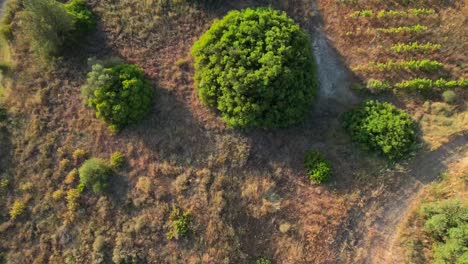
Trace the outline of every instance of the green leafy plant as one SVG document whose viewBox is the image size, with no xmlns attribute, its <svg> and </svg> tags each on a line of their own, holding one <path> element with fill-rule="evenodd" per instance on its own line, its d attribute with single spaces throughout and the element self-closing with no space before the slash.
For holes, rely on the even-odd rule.
<svg viewBox="0 0 468 264">
<path fill-rule="evenodd" d="M 71 15 L 74 19 L 74 31 L 71 33 L 75 35 L 74 38 L 79 38 L 90 32 L 96 28 L 96 20 L 93 14 L 84 1 L 85 0 L 72 0 L 64 5 L 66 12 Z"/>
<path fill-rule="evenodd" d="M 167 239 L 179 239 L 179 238 L 187 236 L 190 230 L 190 224 L 192 220 L 191 215 L 189 211 L 183 212 L 182 210 L 175 206 L 173 206 L 172 210 L 169 217 L 169 230 L 166 234 Z"/>
<path fill-rule="evenodd" d="M 367 10 L 359 10 L 354 12 L 349 15 L 352 18 L 389 18 L 398 17 L 421 16 L 427 16 L 435 14 L 435 10 L 431 9 L 421 8 L 411 8 L 413 9 L 401 10 L 382 10 L 376 11 L 365 9 Z"/>
<path fill-rule="evenodd" d="M 110 158 L 110 163 L 113 168 L 118 169 L 122 167 L 124 165 L 125 161 L 125 157 L 121 152 L 117 151 L 113 153 L 112 154 Z"/>
<path fill-rule="evenodd" d="M 408 114 L 398 109 L 389 103 L 369 100 L 353 110 L 344 115 L 344 125 L 352 139 L 371 149 L 376 150 L 391 159 L 398 159 L 403 157 L 410 152 L 416 141 L 416 126 L 414 122 Z"/>
<path fill-rule="evenodd" d="M 101 64 L 92 65 L 92 70 L 88 75 L 87 83 L 82 87 L 82 94 L 88 106 L 96 110 L 96 117 L 101 119 L 108 123 L 110 128 L 116 131 L 129 124 L 135 123 L 146 117 L 151 109 L 151 104 L 153 96 L 153 91 L 149 81 L 144 77 L 143 73 L 136 65 L 126 64 L 122 64 L 109 68 L 104 68 Z"/>
<path fill-rule="evenodd" d="M 435 88 L 442 90 L 459 87 L 464 88 L 468 87 L 468 80 L 463 79 L 455 80 L 451 80 L 439 79 L 435 81 L 429 79 L 419 78 L 403 81 L 395 84 L 395 87 L 400 89 L 417 90 L 426 90 L 430 89 Z"/>
<path fill-rule="evenodd" d="M 384 82 L 383 82 L 379 80 L 373 79 L 369 79 L 366 85 L 366 88 L 372 90 L 377 91 L 381 91 L 390 89 L 391 87 L 390 83 L 386 81 Z"/>
<path fill-rule="evenodd" d="M 306 154 L 304 163 L 309 180 L 313 183 L 321 184 L 328 181 L 332 171 L 330 164 L 319 152 L 313 150 L 309 150 Z"/>
<path fill-rule="evenodd" d="M 392 51 L 397 53 L 410 52 L 433 52 L 439 50 L 440 50 L 441 46 L 440 44 L 436 44 L 428 42 L 424 44 L 422 44 L 416 41 L 417 42 L 412 42 L 407 44 L 403 43 L 398 43 L 392 46 L 391 49 Z"/>
<path fill-rule="evenodd" d="M 82 166 L 79 169 L 80 185 L 81 183 L 84 187 L 88 186 L 92 188 L 95 193 L 101 193 L 105 191 L 108 187 L 109 183 L 108 184 L 109 178 L 112 174 L 112 170 L 108 164 L 104 160 L 96 158 L 92 158 L 84 162 Z"/>
<path fill-rule="evenodd" d="M 354 71 L 376 71 L 380 72 L 396 70 L 409 70 L 414 71 L 421 70 L 429 72 L 430 71 L 434 71 L 442 69 L 445 65 L 435 60 L 430 60 L 424 59 L 422 60 L 417 60 L 403 61 L 405 60 L 396 61 L 390 60 L 384 63 L 378 63 L 372 62 L 367 65 L 363 65 L 359 66 L 353 68 Z"/>
<path fill-rule="evenodd" d="M 376 31 L 381 33 L 392 34 L 412 33 L 420 33 L 426 31 L 427 31 L 428 28 L 425 26 L 418 24 L 415 25 L 398 27 L 384 28 L 377 28 Z"/>
<path fill-rule="evenodd" d="M 231 11 L 222 19 L 213 23 L 212 27 L 193 45 L 192 54 L 195 60 L 195 80 L 199 95 L 203 103 L 220 111 L 225 122 L 231 127 L 285 127 L 303 120 L 310 108 L 317 85 L 314 62 L 309 39 L 306 33 L 290 18 L 283 12 L 265 8 Z"/>
<path fill-rule="evenodd" d="M 465 263 L 467 250 L 466 246 L 468 242 L 468 208 L 467 204 L 454 199 L 444 201 L 424 204 L 421 212 L 425 220 L 424 228 L 428 235 L 434 239 L 433 246 L 433 253 L 434 263 Z"/>
<path fill-rule="evenodd" d="M 255 264 L 270 264 L 272 263 L 271 260 L 267 259 L 269 258 L 263 257 L 258 258 L 255 262 Z"/>
</svg>

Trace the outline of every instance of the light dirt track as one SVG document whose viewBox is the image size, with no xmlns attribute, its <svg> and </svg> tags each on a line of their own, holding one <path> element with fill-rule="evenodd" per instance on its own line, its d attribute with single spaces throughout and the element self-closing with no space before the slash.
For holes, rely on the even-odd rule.
<svg viewBox="0 0 468 264">
<path fill-rule="evenodd" d="M 371 188 L 364 193 L 366 200 L 362 206 L 356 206 L 351 211 L 347 219 L 342 225 L 335 241 L 335 249 L 338 263 L 368 263 L 377 264 L 404 263 L 393 250 L 398 227 L 405 215 L 411 203 L 417 196 L 422 187 L 437 180 L 440 174 L 446 170 L 448 164 L 468 155 L 468 131 L 453 137 L 448 143 L 433 151 L 420 154 L 399 170 L 386 173 L 385 177 L 392 179 L 378 186 Z"/>
</svg>

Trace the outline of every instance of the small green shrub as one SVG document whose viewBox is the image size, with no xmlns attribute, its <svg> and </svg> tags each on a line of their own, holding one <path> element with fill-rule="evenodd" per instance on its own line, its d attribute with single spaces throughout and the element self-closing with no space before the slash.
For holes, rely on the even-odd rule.
<svg viewBox="0 0 468 264">
<path fill-rule="evenodd" d="M 10 215 L 11 219 L 14 219 L 23 214 L 25 210 L 26 206 L 26 205 L 23 201 L 17 200 L 13 202 L 13 204 L 10 211 Z"/>
<path fill-rule="evenodd" d="M 110 163 L 113 168 L 118 169 L 122 167 L 124 165 L 125 161 L 125 157 L 121 152 L 117 151 L 113 153 L 112 154 L 110 158 Z"/>
<path fill-rule="evenodd" d="M 74 28 L 72 34 L 74 39 L 81 37 L 92 31 L 96 28 L 96 20 L 93 14 L 86 4 L 83 0 L 72 0 L 64 5 L 66 10 L 74 19 Z"/>
<path fill-rule="evenodd" d="M 87 152 L 85 150 L 78 148 L 72 153 L 72 157 L 75 163 L 76 164 L 77 164 L 83 161 L 86 157 L 87 156 Z"/>
<path fill-rule="evenodd" d="M 10 181 L 7 179 L 1 179 L 0 182 L 0 191 L 5 190 L 9 185 Z"/>
<path fill-rule="evenodd" d="M 72 0 L 65 5 L 55 0 L 24 0 L 24 11 L 20 12 L 21 18 L 21 24 L 22 34 L 20 35 L 30 40 L 31 48 L 40 58 L 48 59 L 49 57 L 59 55 L 65 46 L 73 46 L 81 41 L 85 34 L 89 32 L 96 27 L 96 21 L 92 13 L 83 0 Z"/>
<path fill-rule="evenodd" d="M 219 21 L 214 22 L 210 29 L 193 45 L 192 52 L 195 62 L 195 81 L 201 101 L 208 106 L 219 110 L 225 122 L 231 127 L 284 127 L 302 121 L 309 111 L 317 86 L 314 61 L 308 36 L 286 13 L 264 8 L 231 11 Z"/>
<path fill-rule="evenodd" d="M 147 116 L 151 109 L 151 104 L 153 95 L 153 91 L 149 81 L 144 77 L 143 73 L 136 65 L 122 64 L 109 68 L 105 68 L 101 65 L 97 64 L 92 66 L 92 70 L 88 75 L 87 83 L 82 88 L 82 94 L 88 106 L 92 108 L 96 111 L 96 117 L 101 119 L 108 123 L 112 130 L 118 130 L 129 124 L 135 123 Z"/>
<path fill-rule="evenodd" d="M 428 235 L 434 238 L 433 249 L 433 253 L 434 263 L 465 263 L 467 250 L 466 247 L 468 243 L 468 207 L 466 203 L 451 199 L 439 202 L 424 204 L 422 208 L 422 214 L 425 219 L 425 223 L 424 228 Z"/>
<path fill-rule="evenodd" d="M 96 158 L 92 158 L 83 163 L 79 170 L 80 179 L 80 183 L 84 186 L 90 186 L 95 193 L 102 193 L 107 189 L 108 185 L 109 178 L 112 174 L 112 170 L 104 160 Z"/>
<path fill-rule="evenodd" d="M 190 230 L 191 216 L 190 212 L 182 212 L 178 207 L 174 206 L 173 207 L 169 217 L 169 230 L 166 234 L 167 239 L 179 239 L 179 238 L 187 236 Z"/>
<path fill-rule="evenodd" d="M 258 258 L 255 262 L 255 264 L 270 264 L 272 263 L 271 260 L 267 259 L 269 258 L 263 257 Z"/>
<path fill-rule="evenodd" d="M 311 150 L 306 153 L 304 164 L 305 164 L 306 171 L 310 181 L 314 183 L 320 184 L 328 181 L 332 171 L 330 164 L 320 153 L 316 151 Z"/>
<path fill-rule="evenodd" d="M 344 115 L 344 125 L 352 139 L 371 149 L 376 150 L 391 159 L 398 159 L 403 157 L 410 152 L 416 141 L 416 126 L 414 122 L 408 114 L 398 109 L 389 103 L 370 100 Z"/>
<path fill-rule="evenodd" d="M 443 92 L 442 96 L 444 101 L 444 102 L 449 103 L 454 103 L 456 101 L 457 97 L 456 93 L 454 91 L 450 90 Z"/>
<path fill-rule="evenodd" d="M 69 34 L 74 28 L 74 22 L 73 17 L 69 15 L 62 4 L 54 0 L 24 0 L 24 11 L 21 12 L 21 22 L 22 35 L 30 40 L 31 48 L 39 57 L 46 58 L 59 54 Z"/>
</svg>

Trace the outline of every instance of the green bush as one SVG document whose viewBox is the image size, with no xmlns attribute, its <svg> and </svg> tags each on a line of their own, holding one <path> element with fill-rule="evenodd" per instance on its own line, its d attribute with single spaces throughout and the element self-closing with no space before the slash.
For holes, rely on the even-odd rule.
<svg viewBox="0 0 468 264">
<path fill-rule="evenodd" d="M 74 29 L 72 33 L 75 39 L 81 37 L 90 32 L 96 28 L 96 20 L 93 14 L 86 4 L 83 0 L 72 0 L 65 4 L 65 8 L 68 13 L 74 18 Z"/>
<path fill-rule="evenodd" d="M 30 42 L 32 50 L 39 56 L 45 58 L 59 54 L 69 34 L 74 28 L 74 20 L 65 9 L 64 5 L 54 0 L 24 0 L 24 11 L 21 12 L 21 20 L 22 36 L 26 37 Z"/>
<path fill-rule="evenodd" d="M 39 57 L 48 59 L 51 56 L 55 56 L 60 54 L 65 46 L 69 46 L 74 45 L 81 40 L 84 35 L 96 27 L 96 21 L 92 13 L 83 0 L 71 0 L 69 3 L 63 4 L 55 0 L 24 0 L 24 11 L 21 12 L 21 21 L 22 35 L 29 40 L 32 49 Z M 9 34 L 8 28 L 4 28 L 4 34 Z"/>
<path fill-rule="evenodd" d="M 452 103 L 456 101 L 457 96 L 455 92 L 451 90 L 447 90 L 449 91 L 445 91 L 442 95 L 444 102 L 448 103 Z"/>
<path fill-rule="evenodd" d="M 262 257 L 258 258 L 255 262 L 255 264 L 270 264 L 272 263 L 269 259 L 264 257 Z"/>
<path fill-rule="evenodd" d="M 467 257 L 466 255 L 468 242 L 468 207 L 466 203 L 463 203 L 457 200 L 444 200 L 446 201 L 425 204 L 422 208 L 422 214 L 425 219 L 425 231 L 435 240 L 433 246 L 433 253 L 434 263 L 466 263 Z"/>
<path fill-rule="evenodd" d="M 125 157 L 121 152 L 117 151 L 113 153 L 112 154 L 110 158 L 110 163 L 113 168 L 118 169 L 122 167 L 124 165 L 125 161 Z"/>
<path fill-rule="evenodd" d="M 366 102 L 359 107 L 345 114 L 344 123 L 346 129 L 349 133 L 352 139 L 371 149 L 376 150 L 391 159 L 397 159 L 401 158 L 410 152 L 416 141 L 416 127 L 414 122 L 408 114 L 398 109 L 389 103 L 374 101 L 371 100 Z"/>
<path fill-rule="evenodd" d="M 271 9 L 260 8 L 231 11 L 222 19 L 215 22 L 211 27 L 194 45 L 192 49 L 192 54 L 195 60 L 195 80 L 201 100 L 208 106 L 218 109 L 227 124 L 233 127 L 284 127 L 301 121 L 309 111 L 317 85 L 314 62 L 308 35 L 283 12 L 276 11 Z"/>
<path fill-rule="evenodd" d="M 310 181 L 314 183 L 320 184 L 328 181 L 332 171 L 330 164 L 320 153 L 316 151 L 311 150 L 306 153 L 304 164 L 305 164 L 306 171 Z"/>
<path fill-rule="evenodd" d="M 82 88 L 82 93 L 87 105 L 96 110 L 96 117 L 101 119 L 108 123 L 111 130 L 118 130 L 129 124 L 135 123 L 147 116 L 151 109 L 153 92 L 150 82 L 144 77 L 143 73 L 136 65 L 124 64 L 118 65 L 111 68 L 105 68 L 101 65 L 97 64 L 92 66 L 92 70 L 88 75 L 87 83 Z"/>
<path fill-rule="evenodd" d="M 63 4 L 55 0 L 24 0 L 24 11 L 21 12 L 21 20 L 22 36 L 25 36 L 30 41 L 32 50 L 38 55 L 43 58 L 59 55 L 65 46 L 72 46 L 68 42 L 75 44 L 80 41 L 85 34 L 94 29 L 96 25 L 96 21 L 92 13 L 83 0 L 71 0 L 69 3 Z"/>
<path fill-rule="evenodd" d="M 182 210 L 175 206 L 173 206 L 172 210 L 169 217 L 170 222 L 169 223 L 169 230 L 166 234 L 167 239 L 179 239 L 179 238 L 187 236 L 190 230 L 191 216 L 190 212 L 183 212 Z"/>
<path fill-rule="evenodd" d="M 104 160 L 96 158 L 92 158 L 84 162 L 82 166 L 79 169 L 80 184 L 86 187 L 89 186 L 92 188 L 95 193 L 101 193 L 107 190 L 109 177 L 112 175 L 112 170 L 108 164 Z"/>
</svg>

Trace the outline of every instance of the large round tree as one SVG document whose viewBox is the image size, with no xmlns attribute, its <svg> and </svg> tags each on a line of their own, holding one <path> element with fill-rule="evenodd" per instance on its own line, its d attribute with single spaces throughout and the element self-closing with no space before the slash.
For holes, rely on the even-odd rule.
<svg viewBox="0 0 468 264">
<path fill-rule="evenodd" d="M 314 62 L 309 38 L 305 32 L 290 18 L 283 12 L 265 8 L 231 11 L 222 19 L 215 22 L 211 27 L 194 45 L 192 49 L 192 54 L 195 60 L 195 80 L 201 100 L 207 105 L 219 110 L 227 124 L 234 127 L 284 127 L 302 121 L 310 108 L 317 85 Z"/>
</svg>

